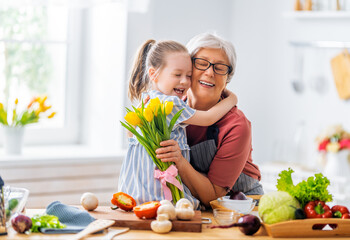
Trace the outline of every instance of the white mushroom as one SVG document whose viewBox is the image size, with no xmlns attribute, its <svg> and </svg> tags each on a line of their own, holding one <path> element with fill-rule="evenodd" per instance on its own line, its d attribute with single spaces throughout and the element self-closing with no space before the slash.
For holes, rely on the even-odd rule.
<svg viewBox="0 0 350 240">
<path fill-rule="evenodd" d="M 90 192 L 85 192 L 81 197 L 80 202 L 81 204 L 86 210 L 91 211 L 97 208 L 99 202 L 97 196 L 94 194 Z"/>
<path fill-rule="evenodd" d="M 176 217 L 180 220 L 190 220 L 194 217 L 195 213 L 193 209 L 193 208 L 192 204 L 187 203 L 189 202 L 184 202 L 176 208 Z"/>
<path fill-rule="evenodd" d="M 166 214 L 160 214 L 157 216 L 157 220 L 151 222 L 151 228 L 154 232 L 159 233 L 166 233 L 170 232 L 171 228 L 172 228 L 172 224 L 168 219 L 168 215 Z"/>
<path fill-rule="evenodd" d="M 189 200 L 185 198 L 181 198 L 178 202 L 177 200 L 176 207 L 176 208 L 180 208 L 182 204 L 183 205 L 184 203 L 188 203 L 191 207 L 193 210 L 193 205 L 192 204 Z"/>
<path fill-rule="evenodd" d="M 172 205 L 173 207 L 173 204 L 168 200 L 161 200 L 160 203 L 162 205 Z"/>
<path fill-rule="evenodd" d="M 168 215 L 168 219 L 173 220 L 177 219 L 176 218 L 176 216 L 175 207 L 171 204 L 161 204 L 160 208 L 159 206 L 157 210 L 157 215 L 163 214 L 167 214 Z"/>
</svg>

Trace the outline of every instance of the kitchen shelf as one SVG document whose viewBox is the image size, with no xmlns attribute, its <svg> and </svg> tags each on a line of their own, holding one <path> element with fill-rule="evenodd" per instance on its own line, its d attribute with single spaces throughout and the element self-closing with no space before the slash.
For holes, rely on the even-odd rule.
<svg viewBox="0 0 350 240">
<path fill-rule="evenodd" d="M 289 41 L 290 45 L 297 47 L 305 47 L 322 48 L 350 48 L 350 42 L 340 41 Z"/>
<path fill-rule="evenodd" d="M 283 13 L 283 17 L 293 19 L 303 20 L 312 19 L 350 19 L 350 11 L 293 11 L 291 12 L 285 12 Z"/>
</svg>

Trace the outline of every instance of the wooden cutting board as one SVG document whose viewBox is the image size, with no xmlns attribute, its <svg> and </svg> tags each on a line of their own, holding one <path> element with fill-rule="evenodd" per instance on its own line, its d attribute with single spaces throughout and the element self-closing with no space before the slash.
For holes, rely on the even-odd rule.
<svg viewBox="0 0 350 240">
<path fill-rule="evenodd" d="M 132 212 L 126 212 L 122 210 L 118 209 L 113 211 L 110 207 L 104 206 L 100 206 L 93 211 L 89 211 L 91 216 L 97 219 L 108 219 L 115 220 L 115 224 L 112 226 L 119 227 L 128 227 L 134 230 L 151 230 L 150 223 L 156 219 L 140 219 Z M 172 221 L 172 231 L 189 232 L 202 232 L 202 220 L 200 211 L 195 211 L 195 215 L 193 219 L 189 221 L 182 221 L 178 220 Z"/>
</svg>

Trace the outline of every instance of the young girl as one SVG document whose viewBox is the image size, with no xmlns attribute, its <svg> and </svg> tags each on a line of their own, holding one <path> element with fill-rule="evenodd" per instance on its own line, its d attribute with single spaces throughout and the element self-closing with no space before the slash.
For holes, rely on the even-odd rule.
<svg viewBox="0 0 350 240">
<path fill-rule="evenodd" d="M 152 99 L 157 97 L 162 101 L 173 101 L 174 105 L 172 113 L 167 116 L 168 125 L 175 113 L 182 109 L 184 109 L 176 123 L 171 134 L 171 138 L 177 141 L 182 151 L 182 155 L 189 161 L 189 147 L 187 143 L 185 127 L 189 124 L 204 126 L 210 126 L 223 117 L 237 102 L 236 96 L 229 91 L 225 92 L 228 96 L 213 107 L 207 111 L 198 111 L 189 107 L 182 99 L 191 85 L 192 62 L 187 49 L 181 44 L 174 41 L 163 41 L 147 40 L 141 47 L 136 58 L 129 83 L 129 97 L 131 101 L 135 100 L 141 100 L 142 94 L 147 94 Z M 139 143 L 135 137 L 129 138 L 129 145 L 126 157 L 122 165 L 118 185 L 118 191 L 126 193 L 133 197 L 138 204 L 150 201 L 158 200 L 159 201 L 164 199 L 164 191 L 162 185 L 159 180 L 154 178 L 154 171 L 156 167 L 153 161 L 143 146 Z M 183 185 L 185 197 L 190 200 L 196 209 L 199 207 L 199 201 L 193 197 L 187 187 Z"/>
</svg>

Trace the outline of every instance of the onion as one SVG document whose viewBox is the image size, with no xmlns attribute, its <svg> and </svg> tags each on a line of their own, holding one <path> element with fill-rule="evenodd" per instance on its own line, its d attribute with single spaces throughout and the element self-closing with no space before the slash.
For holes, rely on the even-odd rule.
<svg viewBox="0 0 350 240">
<path fill-rule="evenodd" d="M 24 233 L 29 230 L 32 226 L 32 220 L 28 216 L 20 214 L 19 214 L 15 216 L 11 219 L 11 222 L 13 229 L 19 233 Z"/>
<path fill-rule="evenodd" d="M 241 192 L 231 192 L 230 197 L 229 199 L 238 200 L 247 200 L 247 198 L 245 194 Z"/>
<path fill-rule="evenodd" d="M 239 218 L 237 223 L 229 224 L 231 225 L 217 226 L 211 226 L 211 228 L 222 228 L 239 227 L 240 231 L 246 235 L 252 235 L 258 231 L 261 225 L 261 223 L 258 217 L 254 215 L 248 214 Z"/>
</svg>

